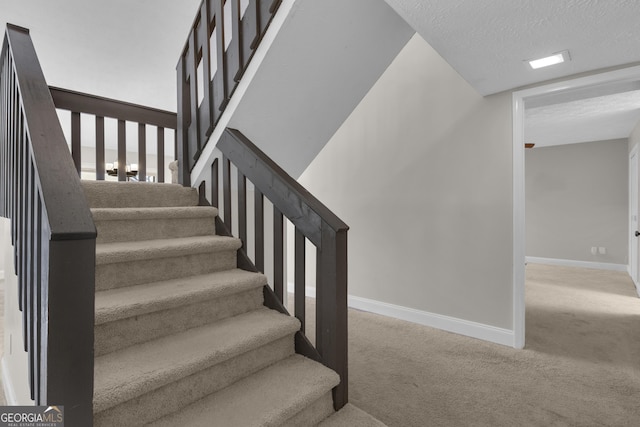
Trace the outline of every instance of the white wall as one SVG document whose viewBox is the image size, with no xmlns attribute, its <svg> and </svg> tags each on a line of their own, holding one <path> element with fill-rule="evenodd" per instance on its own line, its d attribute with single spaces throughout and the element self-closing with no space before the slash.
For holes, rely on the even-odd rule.
<svg viewBox="0 0 640 427">
<path fill-rule="evenodd" d="M 630 135 L 628 141 L 629 141 L 628 146 L 629 153 L 633 148 L 633 147 L 640 144 L 640 123 L 639 121 Z"/>
<path fill-rule="evenodd" d="M 535 257 L 603 263 L 628 264 L 627 220 L 628 208 L 628 146 L 626 138 L 621 140 L 605 141 L 537 148 L 525 150 L 526 210 L 526 254 L 530 257 Z M 592 255 L 591 250 L 593 246 L 606 248 L 606 254 Z"/>
<path fill-rule="evenodd" d="M 0 240 L 0 281 L 4 279 L 5 263 L 4 258 L 5 260 L 5 245 L 2 237 Z M 9 226 L 8 221 L 4 218 L 0 217 L 0 236 L 4 236 L 4 229 Z M 7 224 L 5 227 L 5 222 Z"/>
<path fill-rule="evenodd" d="M 28 356 L 23 347 L 22 328 L 22 313 L 18 307 L 17 279 L 13 269 L 13 248 L 11 244 L 10 221 L 4 218 L 0 218 L 2 233 L 0 237 L 0 245 L 3 249 L 5 270 L 4 286 L 4 332 L 3 353 L 0 365 L 2 370 L 2 381 L 8 405 L 32 405 L 35 403 L 30 398 L 28 368 Z"/>
<path fill-rule="evenodd" d="M 511 97 L 508 93 L 482 98 L 419 36 L 415 35 L 300 178 L 300 182 L 349 225 L 349 293 L 354 296 L 406 308 L 425 323 L 451 322 L 443 328 L 478 336 L 483 336 L 482 330 L 494 327 L 507 334 L 512 331 L 512 152 Z M 459 321 L 471 327 L 472 331 L 450 326 Z"/>
<path fill-rule="evenodd" d="M 297 179 L 348 116 L 415 32 L 382 0 L 284 0 L 210 139 L 217 143 L 224 126 L 239 129 L 288 173 Z M 209 172 L 214 145 L 208 143 L 192 172 L 191 183 L 200 182 Z"/>
</svg>

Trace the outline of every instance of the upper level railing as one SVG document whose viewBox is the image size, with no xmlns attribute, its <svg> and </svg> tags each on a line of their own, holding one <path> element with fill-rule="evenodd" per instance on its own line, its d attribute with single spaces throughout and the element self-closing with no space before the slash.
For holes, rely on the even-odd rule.
<svg viewBox="0 0 640 427">
<path fill-rule="evenodd" d="M 151 178 L 158 182 L 165 182 L 165 134 L 167 130 L 175 132 L 177 125 L 175 113 L 107 98 L 51 87 L 50 89 L 56 108 L 70 111 L 71 151 L 76 170 L 81 174 L 82 162 L 82 147 L 86 145 L 95 147 L 95 180 L 104 180 L 106 171 L 112 172 L 121 182 L 134 176 L 137 181 L 145 181 Z M 92 115 L 95 123 L 95 135 L 90 136 L 91 140 L 83 144 L 82 115 Z M 135 124 L 137 128 L 137 144 L 134 150 L 127 150 L 127 122 Z M 148 175 L 147 155 L 155 151 L 156 159 L 156 175 Z M 105 132 L 105 118 L 117 120 L 117 129 L 112 132 Z M 116 150 L 107 150 L 104 136 L 117 140 Z M 136 164 L 127 159 L 127 151 L 137 152 Z M 156 130 L 152 136 L 153 141 L 147 139 L 147 129 L 153 131 L 154 126 Z M 135 164 L 134 170 L 116 166 Z M 174 136 L 173 159 L 176 152 Z"/>
<path fill-rule="evenodd" d="M 250 61 L 281 1 L 282 0 L 203 0 L 197 14 L 186 44 L 177 66 L 178 108 L 178 124 L 177 141 L 179 169 L 179 181 L 185 185 L 190 185 L 190 173 L 214 127 L 219 120 Z"/>
<path fill-rule="evenodd" d="M 210 198 L 213 205 L 219 208 L 223 224 L 217 232 L 223 235 L 235 228 L 243 244 L 239 259 L 239 268 L 265 272 L 265 241 L 273 241 L 273 247 L 266 250 L 273 253 L 273 290 L 265 286 L 265 304 L 271 308 L 287 313 L 283 305 L 285 289 L 285 217 L 294 227 L 294 313 L 303 326 L 296 336 L 296 351 L 321 362 L 339 374 L 342 382 L 333 390 L 335 410 L 339 409 L 348 402 L 347 329 L 347 236 L 348 226 L 284 171 L 242 134 L 238 130 L 226 129 L 217 145 L 222 154 L 220 169 L 217 158 L 212 164 Z M 315 269 L 316 273 L 316 344 L 314 349 L 305 337 L 306 295 L 306 241 L 316 247 Z M 273 226 L 265 228 L 265 197 L 273 207 Z M 251 222 L 253 228 L 252 245 L 254 249 L 253 263 L 247 253 L 249 239 L 248 226 Z M 247 210 L 248 201 L 247 181 L 253 185 L 253 210 Z M 232 183 L 232 166 L 237 172 L 237 179 Z M 206 185 L 200 185 L 201 196 L 206 193 Z M 222 190 L 222 205 L 219 200 L 220 186 Z M 247 215 L 253 212 L 253 222 Z M 271 234 L 265 239 L 267 231 Z M 232 192 L 238 195 L 232 198 Z M 234 226 L 234 217 L 238 224 Z"/>
<path fill-rule="evenodd" d="M 28 355 L 31 396 L 37 405 L 64 405 L 67 426 L 92 426 L 95 265 L 95 248 L 96 230 L 60 125 L 52 98 L 38 61 L 28 30 L 7 24 L 0 60 L 0 213 L 11 220 L 12 243 L 15 249 L 15 271 L 18 278 L 19 306 L 23 314 L 24 345 Z"/>
</svg>

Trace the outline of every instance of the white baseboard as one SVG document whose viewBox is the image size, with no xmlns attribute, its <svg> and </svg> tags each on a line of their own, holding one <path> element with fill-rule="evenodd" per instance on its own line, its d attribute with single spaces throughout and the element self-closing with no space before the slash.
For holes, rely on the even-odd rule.
<svg viewBox="0 0 640 427">
<path fill-rule="evenodd" d="M 514 346 L 514 335 L 513 331 L 488 325 L 447 316 L 387 303 L 365 298 L 354 296 L 348 296 L 348 307 L 386 316 L 419 324 L 499 344 L 512 347 Z M 311 287 L 306 287 L 306 295 L 313 297 L 315 294 L 315 288 Z M 293 293 L 293 283 L 288 283 L 288 291 Z"/>
<path fill-rule="evenodd" d="M 573 260 L 558 259 L 526 256 L 526 262 L 532 263 L 563 266 L 585 268 L 614 271 L 628 272 L 628 268 L 627 265 L 621 264 L 597 262 L 593 262 Z"/>
<path fill-rule="evenodd" d="M 512 330 L 505 329 L 452 317 L 428 312 L 382 302 L 354 296 L 348 296 L 348 303 L 349 307 L 395 318 L 431 327 L 507 346 L 514 346 L 514 334 Z"/>
</svg>

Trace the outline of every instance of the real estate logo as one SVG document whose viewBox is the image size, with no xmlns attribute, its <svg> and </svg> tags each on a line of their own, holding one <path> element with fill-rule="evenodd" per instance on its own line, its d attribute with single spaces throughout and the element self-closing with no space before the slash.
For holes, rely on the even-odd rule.
<svg viewBox="0 0 640 427">
<path fill-rule="evenodd" d="M 0 406 L 0 427 L 64 427 L 64 406 Z"/>
</svg>

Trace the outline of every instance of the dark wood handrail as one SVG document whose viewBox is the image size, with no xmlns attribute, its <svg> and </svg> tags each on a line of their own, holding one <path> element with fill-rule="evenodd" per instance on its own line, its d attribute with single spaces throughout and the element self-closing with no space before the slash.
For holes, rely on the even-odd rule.
<svg viewBox="0 0 640 427">
<path fill-rule="evenodd" d="M 321 362 L 337 372 L 341 378 L 340 384 L 333 390 L 334 406 L 337 411 L 348 402 L 347 305 L 347 232 L 349 227 L 324 205 L 285 172 L 238 130 L 226 129 L 216 146 L 222 154 L 222 172 L 216 159 L 211 167 L 212 204 L 222 209 L 220 233 L 226 233 L 232 229 L 233 210 L 237 209 L 239 237 L 243 240 L 243 248 L 247 248 L 247 179 L 253 184 L 255 193 L 254 215 L 255 225 L 255 265 L 241 249 L 238 267 L 254 271 L 264 271 L 264 197 L 273 205 L 274 278 L 273 291 L 268 285 L 265 289 L 265 306 L 287 313 L 283 306 L 284 285 L 283 281 L 284 217 L 295 226 L 295 278 L 294 313 L 301 323 L 301 332 L 296 337 L 296 351 Z M 312 348 L 305 336 L 305 245 L 307 239 L 317 249 L 316 270 L 316 347 Z M 231 185 L 231 164 L 237 169 L 237 207 L 232 206 Z M 218 188 L 222 181 L 223 203 L 220 207 Z M 201 184 L 201 193 L 205 192 L 204 184 Z"/>
<path fill-rule="evenodd" d="M 202 0 L 184 48 L 177 65 L 178 111 L 178 123 L 177 140 L 179 168 L 179 181 L 184 185 L 190 185 L 190 172 L 193 168 L 215 126 L 218 122 L 255 52 L 282 0 L 247 0 L 245 9 L 241 10 L 241 0 Z M 231 23 L 231 28 L 225 27 L 225 23 Z M 216 57 L 212 57 L 212 51 L 216 52 Z M 198 87 L 203 87 L 200 94 Z"/>
<path fill-rule="evenodd" d="M 50 87 L 51 94 L 55 104 L 56 108 L 72 111 L 76 111 L 93 115 L 147 124 L 170 129 L 176 129 L 177 125 L 177 114 L 173 112 L 99 96 L 79 92 L 55 87 Z"/>
<path fill-rule="evenodd" d="M 19 305 L 23 313 L 25 348 L 28 352 L 32 399 L 39 405 L 65 405 L 66 426 L 92 426 L 94 305 L 95 277 L 95 246 L 96 230 L 60 125 L 52 98 L 27 29 L 8 24 L 2 48 L 0 75 L 0 179 L 0 206 L 2 215 L 11 219 L 16 273 L 18 277 Z"/>
<path fill-rule="evenodd" d="M 147 177 L 147 168 L 146 155 L 147 151 L 146 126 L 157 126 L 157 179 L 160 183 L 165 181 L 164 172 L 165 165 L 164 158 L 164 129 L 177 129 L 177 113 L 103 97 L 54 87 L 49 87 L 56 108 L 71 111 L 71 151 L 76 169 L 80 174 L 81 168 L 81 113 L 95 115 L 96 131 L 96 180 L 105 180 L 105 146 L 104 119 L 109 118 L 118 120 L 118 137 L 117 160 L 120 165 L 127 163 L 126 122 L 138 123 L 138 179 L 144 181 Z M 118 168 L 118 179 L 122 181 L 127 179 L 126 168 Z"/>
<path fill-rule="evenodd" d="M 321 243 L 323 223 L 335 232 L 347 231 L 349 227 L 336 215 L 300 184 L 289 175 L 278 165 L 237 129 L 227 129 L 224 135 L 216 146 L 239 170 L 277 206 L 290 221 L 304 233 L 309 240 L 317 246 Z"/>
</svg>

